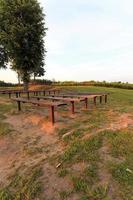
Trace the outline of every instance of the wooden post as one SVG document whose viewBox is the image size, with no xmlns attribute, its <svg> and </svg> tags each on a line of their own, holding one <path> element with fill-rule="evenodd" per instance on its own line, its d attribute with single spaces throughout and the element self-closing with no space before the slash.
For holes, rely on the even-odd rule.
<svg viewBox="0 0 133 200">
<path fill-rule="evenodd" d="M 18 111 L 21 111 L 21 102 L 19 101 L 17 101 L 18 105 Z"/>
<path fill-rule="evenodd" d="M 100 96 L 100 104 L 102 104 L 102 96 Z"/>
<path fill-rule="evenodd" d="M 27 92 L 27 97 L 29 100 L 30 97 L 29 92 Z"/>
<path fill-rule="evenodd" d="M 85 98 L 85 109 L 89 108 L 88 107 L 88 98 Z"/>
<path fill-rule="evenodd" d="M 51 111 L 50 116 L 52 124 L 53 126 L 55 122 L 54 110 L 54 106 L 51 106 Z"/>
<path fill-rule="evenodd" d="M 16 98 L 18 98 L 18 92 L 16 92 Z"/>
<path fill-rule="evenodd" d="M 11 93 L 9 93 L 9 98 L 11 98 Z"/>
<path fill-rule="evenodd" d="M 43 95 L 45 96 L 45 91 L 43 91 Z"/>
<path fill-rule="evenodd" d="M 72 106 L 71 109 L 73 115 L 75 112 L 75 108 L 74 101 L 71 101 Z"/>
<path fill-rule="evenodd" d="M 96 99 L 97 97 L 95 95 L 94 100 L 94 104 L 96 107 Z"/>
<path fill-rule="evenodd" d="M 107 95 L 105 95 L 105 103 L 107 103 Z"/>
</svg>

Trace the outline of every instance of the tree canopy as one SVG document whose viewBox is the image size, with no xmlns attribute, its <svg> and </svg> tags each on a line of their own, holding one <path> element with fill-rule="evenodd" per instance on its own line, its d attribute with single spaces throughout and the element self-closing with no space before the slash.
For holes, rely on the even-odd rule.
<svg viewBox="0 0 133 200">
<path fill-rule="evenodd" d="M 7 53 L 2 45 L 0 45 L 0 68 L 6 68 L 7 67 L 8 59 Z"/>
<path fill-rule="evenodd" d="M 25 84 L 25 88 L 26 90 L 29 80 L 30 76 L 35 73 L 37 74 L 40 69 L 41 73 L 44 66 L 45 54 L 46 52 L 44 44 L 44 36 L 45 38 L 47 28 L 45 28 L 45 17 L 39 3 L 35 0 L 0 0 L 0 55 L 2 55 L 0 61 L 0 66 L 6 66 L 8 60 L 11 64 L 12 68 L 18 72 L 19 71 L 23 80 Z M 40 74 L 43 75 L 44 73 Z M 45 70 L 42 71 L 45 72 Z"/>
</svg>

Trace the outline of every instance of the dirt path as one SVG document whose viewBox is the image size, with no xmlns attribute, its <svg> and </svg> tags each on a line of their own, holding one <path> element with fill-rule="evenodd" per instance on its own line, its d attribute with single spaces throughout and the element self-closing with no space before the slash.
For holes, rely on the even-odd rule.
<svg viewBox="0 0 133 200">
<path fill-rule="evenodd" d="M 14 135 L 12 137 L 4 138 L 4 137 L 0 139 L 0 147 L 1 145 L 0 154 L 0 183 L 2 186 L 7 184 L 9 177 L 13 175 L 17 169 L 21 168 L 22 169 L 28 168 L 32 166 L 41 165 L 43 168 L 44 173 L 42 180 L 44 183 L 44 196 L 53 200 L 59 200 L 59 193 L 64 190 L 68 189 L 68 190 L 72 188 L 72 184 L 70 180 L 66 178 L 60 178 L 58 175 L 56 166 L 58 163 L 51 164 L 50 162 L 51 158 L 53 160 L 54 156 L 60 155 L 64 151 L 64 146 L 57 136 L 56 131 L 57 126 L 53 127 L 50 123 L 45 120 L 44 117 L 37 114 L 29 114 L 21 113 L 21 115 L 13 115 L 8 117 L 5 122 L 9 123 L 15 131 Z"/>
</svg>

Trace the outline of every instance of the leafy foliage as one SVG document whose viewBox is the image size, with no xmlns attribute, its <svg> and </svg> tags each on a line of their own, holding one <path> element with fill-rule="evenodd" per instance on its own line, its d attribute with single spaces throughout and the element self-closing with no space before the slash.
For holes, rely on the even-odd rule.
<svg viewBox="0 0 133 200">
<path fill-rule="evenodd" d="M 44 28 L 45 24 L 44 18 L 45 16 L 42 11 L 42 9 L 37 1 L 38 0 L 31 0 L 27 1 L 25 0 L 21 1 L 7 0 L 0 0 L 0 28 L 1 26 L 0 35 L 0 43 L 5 50 L 2 61 L 2 63 L 4 59 L 6 62 L 5 53 L 6 51 L 9 60 L 10 60 L 13 69 L 21 73 L 22 80 L 26 83 L 28 82 L 31 74 L 36 72 L 36 70 L 42 69 L 44 65 L 44 59 L 46 51 L 44 47 L 44 37 L 46 34 L 46 28 Z"/>
</svg>

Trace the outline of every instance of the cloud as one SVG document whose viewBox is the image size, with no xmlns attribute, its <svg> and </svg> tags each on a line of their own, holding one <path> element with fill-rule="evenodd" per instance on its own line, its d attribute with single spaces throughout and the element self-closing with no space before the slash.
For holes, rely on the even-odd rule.
<svg viewBox="0 0 133 200">
<path fill-rule="evenodd" d="M 46 48 L 48 52 L 46 59 L 46 78 L 54 78 L 60 80 L 88 80 L 92 79 L 101 80 L 121 80 L 133 82 L 133 77 L 130 75 L 133 74 L 133 28 L 132 24 L 133 18 L 133 11 L 132 13 L 133 4 L 133 0 L 94 0 L 39 0 L 46 14 L 46 21 L 48 29 L 47 35 L 45 39 L 46 41 Z"/>
</svg>

